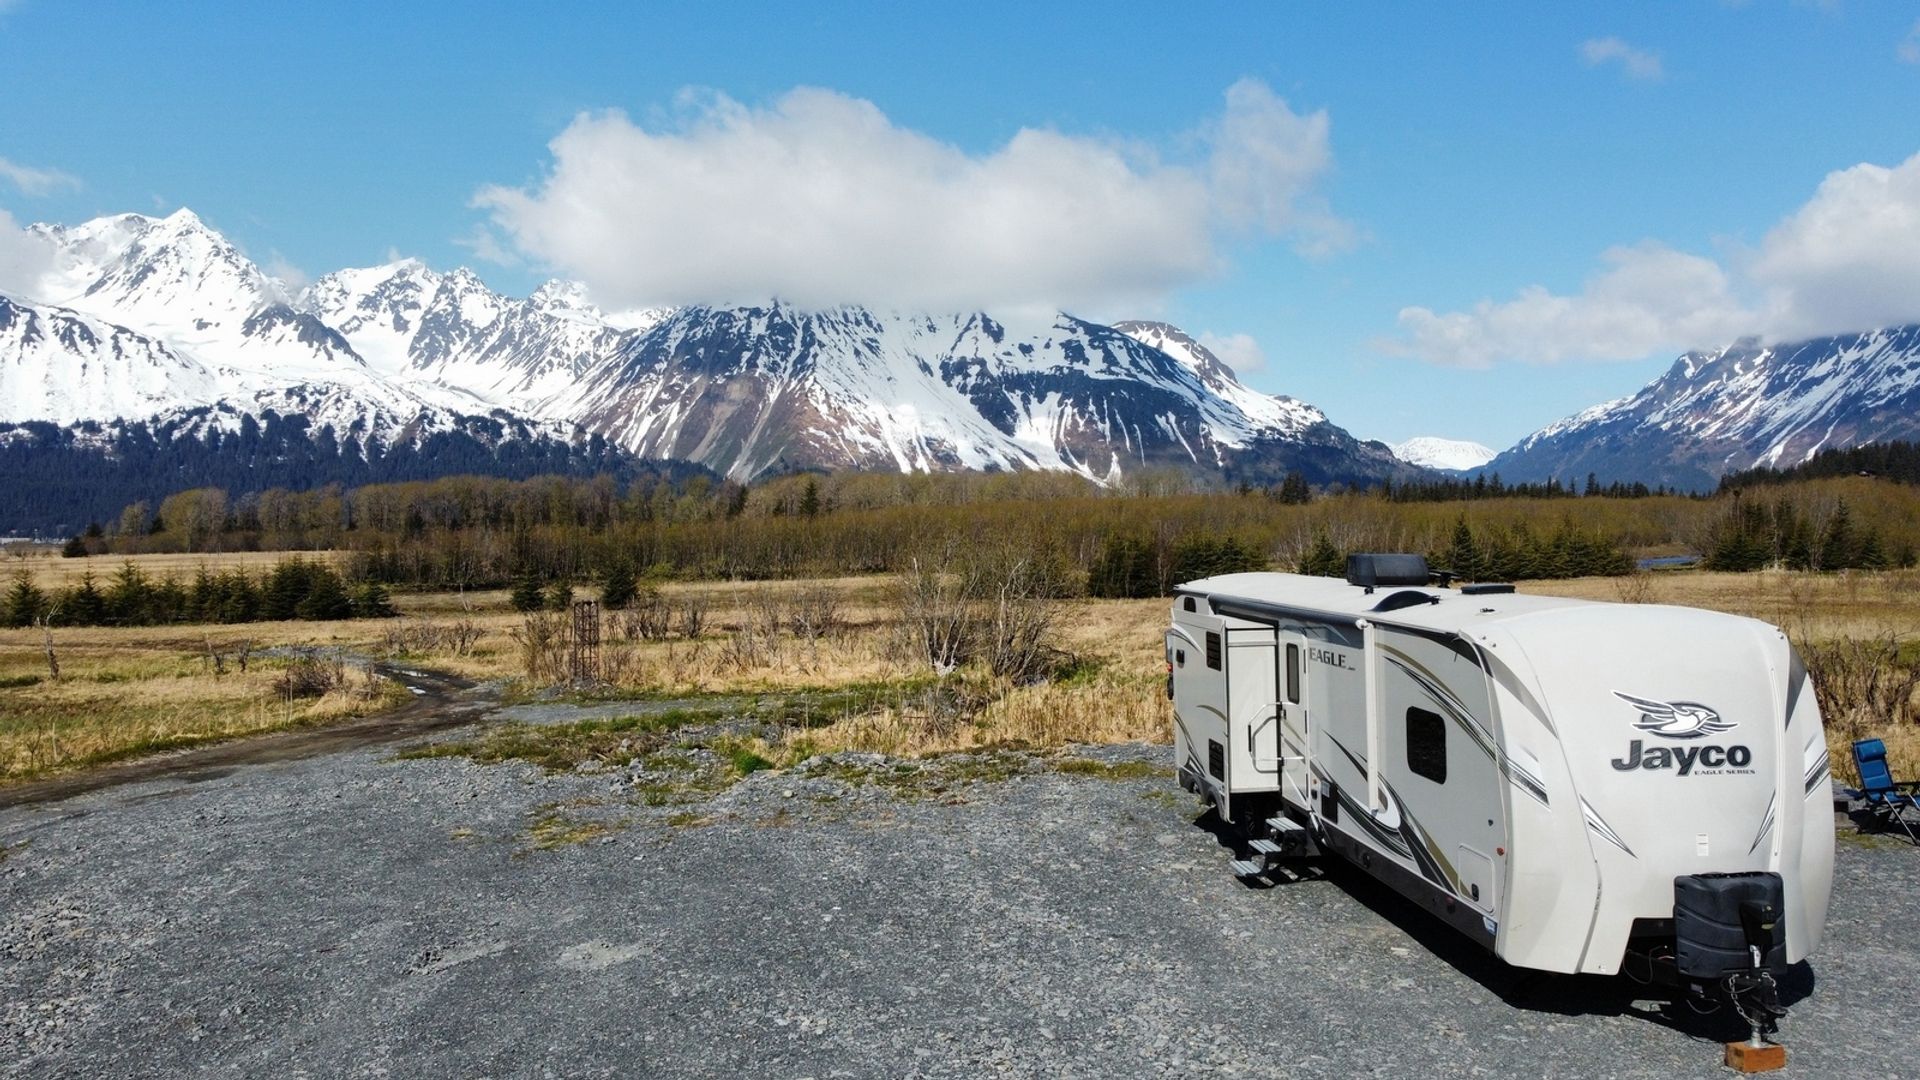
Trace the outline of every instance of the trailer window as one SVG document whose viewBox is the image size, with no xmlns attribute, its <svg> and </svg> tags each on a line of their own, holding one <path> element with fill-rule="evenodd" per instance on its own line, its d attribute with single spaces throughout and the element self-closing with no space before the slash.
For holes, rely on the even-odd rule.
<svg viewBox="0 0 1920 1080">
<path fill-rule="evenodd" d="M 1406 746 L 1408 767 L 1414 773 L 1438 783 L 1445 783 L 1447 774 L 1445 739 L 1445 721 L 1440 715 L 1417 707 L 1410 707 L 1406 713 Z"/>
<path fill-rule="evenodd" d="M 1286 696 L 1289 703 L 1296 704 L 1300 703 L 1300 677 L 1301 673 L 1300 662 L 1301 658 L 1299 644 L 1289 643 L 1286 647 L 1287 660 L 1286 675 Z"/>
<path fill-rule="evenodd" d="M 1221 637 L 1219 633 L 1210 631 L 1205 634 L 1206 666 L 1217 671 L 1222 669 Z"/>
</svg>

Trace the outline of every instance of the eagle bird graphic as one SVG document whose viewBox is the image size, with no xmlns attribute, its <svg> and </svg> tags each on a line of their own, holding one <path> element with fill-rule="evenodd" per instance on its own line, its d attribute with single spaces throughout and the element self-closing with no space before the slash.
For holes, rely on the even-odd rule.
<svg viewBox="0 0 1920 1080">
<path fill-rule="evenodd" d="M 1615 695 L 1640 710 L 1641 716 L 1633 722 L 1641 730 L 1672 739 L 1693 739 L 1724 732 L 1736 726 L 1734 722 L 1725 720 L 1714 710 L 1702 704 L 1691 702 L 1662 702 L 1615 691 Z"/>
</svg>

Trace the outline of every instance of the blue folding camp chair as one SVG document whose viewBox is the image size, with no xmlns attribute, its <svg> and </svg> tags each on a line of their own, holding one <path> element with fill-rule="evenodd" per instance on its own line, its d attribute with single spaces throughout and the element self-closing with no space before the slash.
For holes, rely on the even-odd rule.
<svg viewBox="0 0 1920 1080">
<path fill-rule="evenodd" d="M 1861 788 L 1851 793 L 1865 801 L 1867 808 L 1883 829 L 1889 824 L 1898 825 L 1912 841 L 1920 843 L 1913 826 L 1904 816 L 1907 809 L 1920 810 L 1920 798 L 1915 795 L 1920 789 L 1920 782 L 1898 782 L 1893 779 L 1887 763 L 1885 746 L 1881 739 L 1870 738 L 1856 741 L 1851 749 L 1861 780 Z"/>
</svg>

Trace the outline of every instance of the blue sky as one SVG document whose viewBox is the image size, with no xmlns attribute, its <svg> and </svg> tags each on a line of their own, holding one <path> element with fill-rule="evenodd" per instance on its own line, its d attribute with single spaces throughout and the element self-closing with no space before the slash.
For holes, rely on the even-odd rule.
<svg viewBox="0 0 1920 1080">
<path fill-rule="evenodd" d="M 1037 11 L 1038 5 L 691 5 L 547 14 L 524 5 L 96 5 L 0 0 L 0 207 L 18 223 L 190 206 L 260 261 L 310 274 L 407 253 L 444 268 L 468 263 L 500 290 L 524 294 L 555 268 L 642 300 L 686 259 L 686 289 L 752 289 L 807 267 L 729 281 L 770 227 L 737 207 L 703 223 L 699 195 L 586 176 L 591 159 L 612 149 L 645 163 L 726 143 L 687 134 L 720 126 L 830 151 L 868 102 L 884 131 L 866 150 L 927 148 L 945 206 L 989 205 L 1012 189 L 1049 246 L 1088 245 L 1058 268 L 1012 238 L 987 258 L 941 247 L 966 240 L 910 233 L 968 297 L 1062 302 L 1093 317 L 1158 316 L 1227 343 L 1231 360 L 1263 355 L 1250 384 L 1312 401 L 1357 435 L 1395 439 L 1428 433 L 1504 446 L 1555 418 L 1638 387 L 1688 345 L 1710 345 L 1735 332 L 1786 335 L 1848 328 L 1848 320 L 1920 319 L 1913 248 L 1870 221 L 1900 223 L 1920 147 L 1920 10 L 1911 4 L 1681 1 L 1646 5 L 1366 5 L 1088 5 Z M 1007 180 L 1005 148 L 1024 130 L 1066 137 L 1043 161 L 1046 181 Z M 1078 203 L 1108 149 L 1134 169 L 1111 203 Z M 945 285 L 938 267 L 900 267 L 852 257 L 837 283 L 879 273 Z M 1237 116 L 1257 128 L 1238 187 L 1219 170 Z M 597 198 L 594 222 L 658 200 L 666 210 L 598 233 L 566 213 Z M 718 150 L 687 168 L 749 168 L 751 154 Z M 1260 213 L 1245 209 L 1250 181 L 1279 191 Z M 884 161 L 850 174 L 912 186 Z M 1082 212 L 1093 225 L 1061 239 L 1045 230 Z M 564 169 L 548 145 L 564 132 L 579 136 Z M 887 204 L 888 194 L 859 191 L 850 213 Z M 490 185 L 509 194 L 476 206 Z"/>
</svg>

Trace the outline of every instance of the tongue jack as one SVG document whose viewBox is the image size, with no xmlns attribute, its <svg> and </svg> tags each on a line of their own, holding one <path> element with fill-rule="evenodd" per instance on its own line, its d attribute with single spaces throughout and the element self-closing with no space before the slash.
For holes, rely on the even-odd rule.
<svg viewBox="0 0 1920 1080">
<path fill-rule="evenodd" d="M 1777 1021 L 1786 1014 L 1779 1004 L 1776 984 L 1766 961 L 1774 946 L 1778 915 L 1773 905 L 1762 901 L 1746 900 L 1739 903 L 1738 912 L 1750 959 L 1750 970 L 1726 975 L 1725 988 L 1737 1012 L 1750 1026 L 1748 1040 L 1726 1043 L 1725 1063 L 1743 1073 L 1770 1071 L 1784 1067 L 1786 1059 L 1785 1048 L 1767 1040 L 1766 1036 L 1778 1031 Z"/>
</svg>

